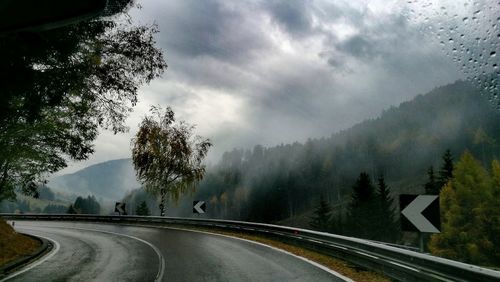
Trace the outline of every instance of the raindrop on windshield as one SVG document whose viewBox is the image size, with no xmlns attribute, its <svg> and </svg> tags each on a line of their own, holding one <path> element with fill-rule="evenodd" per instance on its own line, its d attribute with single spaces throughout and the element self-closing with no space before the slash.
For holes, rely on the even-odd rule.
<svg viewBox="0 0 500 282">
<path fill-rule="evenodd" d="M 409 1 L 408 4 L 413 12 L 409 17 L 410 21 L 413 17 L 421 26 L 420 30 L 430 36 L 435 36 L 440 44 L 443 51 L 463 72 L 469 79 L 482 89 L 481 93 L 495 101 L 495 107 L 499 99 L 500 73 L 497 52 L 499 44 L 500 34 L 498 30 L 500 19 L 496 2 L 488 1 L 451 0 L 449 1 L 440 1 L 438 6 L 430 1 Z M 428 30 L 434 30 L 439 32 L 433 34 Z"/>
</svg>

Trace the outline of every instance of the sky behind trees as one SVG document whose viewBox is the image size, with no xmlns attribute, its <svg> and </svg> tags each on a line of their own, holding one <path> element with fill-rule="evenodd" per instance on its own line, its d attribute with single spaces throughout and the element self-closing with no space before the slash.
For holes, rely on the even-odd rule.
<svg viewBox="0 0 500 282">
<path fill-rule="evenodd" d="M 365 119 L 375 117 L 384 109 L 437 87 L 465 77 L 458 64 L 442 50 L 440 39 L 425 28 L 441 20 L 442 14 L 430 12 L 428 20 L 418 15 L 414 7 L 405 1 L 216 1 L 174 1 L 144 0 L 139 2 L 143 9 L 132 9 L 129 14 L 136 23 L 157 23 L 160 31 L 156 41 L 164 51 L 169 66 L 162 78 L 139 90 L 139 103 L 127 121 L 131 132 L 117 135 L 103 130 L 96 142 L 96 152 L 89 160 L 72 164 L 58 174 L 69 173 L 92 164 L 112 159 L 130 157 L 130 140 L 137 130 L 139 122 L 152 104 L 171 106 L 179 118 L 197 125 L 197 133 L 212 140 L 214 145 L 209 155 L 209 161 L 215 162 L 224 151 L 237 147 L 252 147 L 256 144 L 271 145 L 305 140 L 309 137 L 328 136 Z M 465 12 L 475 8 L 464 6 Z"/>
</svg>

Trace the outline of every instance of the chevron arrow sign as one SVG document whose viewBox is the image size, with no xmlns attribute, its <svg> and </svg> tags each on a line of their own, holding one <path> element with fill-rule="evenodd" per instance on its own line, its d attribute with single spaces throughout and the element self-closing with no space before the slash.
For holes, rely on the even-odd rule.
<svg viewBox="0 0 500 282">
<path fill-rule="evenodd" d="M 203 201 L 193 201 L 193 213 L 202 214 L 204 214 L 206 211 L 206 203 Z"/>
<path fill-rule="evenodd" d="M 117 212 L 121 215 L 126 215 L 125 204 L 126 203 L 116 202 L 115 205 L 115 212 Z"/>
<path fill-rule="evenodd" d="M 402 194 L 400 197 L 401 225 L 403 231 L 418 231 L 424 233 L 440 233 L 440 218 L 439 197 L 436 195 L 410 195 Z"/>
</svg>

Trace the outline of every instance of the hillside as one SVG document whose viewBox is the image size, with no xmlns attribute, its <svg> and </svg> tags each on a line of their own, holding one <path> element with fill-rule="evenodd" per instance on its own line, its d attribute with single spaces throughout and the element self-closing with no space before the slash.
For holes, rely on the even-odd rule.
<svg viewBox="0 0 500 282">
<path fill-rule="evenodd" d="M 90 166 L 71 174 L 62 175 L 51 180 L 47 185 L 54 190 L 68 194 L 83 195 L 81 196 L 94 195 L 98 199 L 106 201 L 116 201 L 121 199 L 127 192 L 140 187 L 135 177 L 135 173 L 132 164 L 131 159 L 119 159 L 105 162 Z"/>
<path fill-rule="evenodd" d="M 323 195 L 336 210 L 342 210 L 350 201 L 352 186 L 359 173 L 365 171 L 375 180 L 378 175 L 384 174 L 393 194 L 406 193 L 422 193 L 428 167 L 432 165 L 436 168 L 440 167 L 441 155 L 448 148 L 456 158 L 468 149 L 484 163 L 490 163 L 493 158 L 500 156 L 500 112 L 492 107 L 469 82 L 458 81 L 452 84 L 437 88 L 427 94 L 417 96 L 412 100 L 386 110 L 377 118 L 365 121 L 346 130 L 334 134 L 327 138 L 311 139 L 304 143 L 284 144 L 268 148 L 257 145 L 251 150 L 236 149 L 225 153 L 218 164 L 208 168 L 205 177 L 194 194 L 187 195 L 177 203 L 168 203 L 168 215 L 191 216 L 191 200 L 205 200 L 208 204 L 208 217 L 213 217 L 268 222 L 281 222 L 286 220 L 287 224 L 306 225 L 308 216 L 317 202 L 319 195 Z M 146 200 L 152 211 L 156 211 L 154 198 L 146 196 L 143 191 L 134 189 L 140 187 L 136 180 L 130 159 L 121 159 L 94 165 L 72 174 L 59 177 L 48 183 L 53 189 L 81 195 L 93 194 L 98 198 L 110 200 L 125 200 L 131 214 L 139 201 Z"/>
<path fill-rule="evenodd" d="M 208 216 L 224 218 L 268 222 L 276 222 L 291 218 L 296 218 L 311 211 L 322 194 L 337 211 L 346 207 L 351 198 L 352 186 L 360 172 L 368 172 L 374 181 L 380 174 L 384 175 L 394 195 L 401 193 L 422 193 L 428 167 L 432 165 L 437 169 L 441 163 L 441 155 L 449 148 L 456 159 L 467 149 L 486 165 L 500 155 L 500 111 L 494 109 L 469 82 L 459 81 L 452 84 L 437 88 L 432 91 L 384 111 L 378 118 L 366 121 L 326 138 L 309 140 L 304 144 L 300 143 L 286 144 L 268 148 L 257 146 L 252 150 L 237 149 L 225 153 L 219 163 L 208 170 L 195 195 L 186 197 L 180 205 L 187 207 L 182 215 L 190 215 L 189 202 L 193 199 L 206 200 L 208 204 Z"/>
</svg>

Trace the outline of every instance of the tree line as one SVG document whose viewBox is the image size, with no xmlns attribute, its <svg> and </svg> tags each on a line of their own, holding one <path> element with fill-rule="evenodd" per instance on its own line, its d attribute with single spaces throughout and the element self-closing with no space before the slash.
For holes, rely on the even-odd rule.
<svg viewBox="0 0 500 282">
<path fill-rule="evenodd" d="M 67 213 L 70 214 L 100 214 L 101 210 L 101 209 L 100 205 L 96 199 L 94 195 L 90 195 L 85 198 L 80 196 L 76 198 L 75 202 L 68 207 L 67 209 Z"/>
<path fill-rule="evenodd" d="M 311 228 L 322 231 L 379 241 L 390 242 L 400 242 L 402 233 L 399 220 L 399 211 L 390 188 L 389 188 L 383 175 L 380 175 L 377 179 L 376 184 L 372 184 L 372 178 L 367 172 L 361 172 L 352 187 L 351 200 L 346 209 L 332 209 L 328 202 L 321 197 L 314 211 L 309 224 Z M 442 163 L 439 173 L 439 177 L 434 177 L 432 165 L 428 172 L 429 181 L 424 184 L 424 194 L 438 195 L 442 187 L 452 178 L 453 172 L 453 158 L 450 150 L 446 150 L 442 157 Z"/>
<path fill-rule="evenodd" d="M 500 267 L 500 241 L 498 236 L 500 229 L 500 162 L 494 158 L 491 164 L 491 169 L 487 170 L 468 150 L 464 152 L 457 163 L 453 162 L 451 153 L 448 149 L 442 157 L 443 162 L 436 181 L 433 177 L 433 173 L 428 173 L 429 181 L 424 185 L 426 194 L 435 194 L 440 196 L 441 216 L 441 233 L 433 234 L 428 242 L 428 250 L 435 255 L 478 265 L 493 267 Z M 376 194 L 369 175 L 363 172 L 359 176 L 352 188 L 352 199 L 345 216 L 331 208 L 329 204 L 321 197 L 316 207 L 309 223 L 312 228 L 316 230 L 387 242 L 398 242 L 401 238 L 401 231 L 399 227 L 398 214 L 395 210 L 394 201 L 390 195 L 390 191 L 382 175 L 378 180 Z"/>
</svg>

